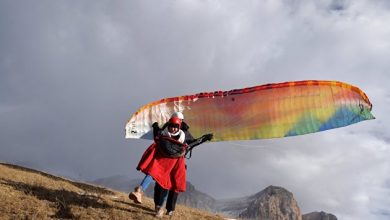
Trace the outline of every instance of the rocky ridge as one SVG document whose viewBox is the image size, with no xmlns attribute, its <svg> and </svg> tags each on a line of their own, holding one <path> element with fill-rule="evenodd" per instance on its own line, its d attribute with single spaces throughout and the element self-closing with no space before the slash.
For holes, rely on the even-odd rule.
<svg viewBox="0 0 390 220">
<path fill-rule="evenodd" d="M 335 215 L 321 211 L 322 212 L 313 212 L 306 214 L 303 215 L 302 220 L 337 220 L 337 217 Z"/>
<path fill-rule="evenodd" d="M 294 198 L 292 193 L 281 187 L 274 186 L 270 186 L 254 195 L 254 199 L 249 205 L 243 212 L 239 214 L 239 217 L 243 219 L 268 219 L 291 220 L 302 220 L 302 215 L 299 206 Z"/>
</svg>

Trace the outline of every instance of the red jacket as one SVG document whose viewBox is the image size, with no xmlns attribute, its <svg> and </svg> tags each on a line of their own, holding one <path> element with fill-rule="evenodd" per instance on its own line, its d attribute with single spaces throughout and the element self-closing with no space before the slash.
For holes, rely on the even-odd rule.
<svg viewBox="0 0 390 220">
<path fill-rule="evenodd" d="M 186 189 L 186 177 L 185 160 L 184 156 L 176 157 L 167 157 L 159 147 L 159 146 L 155 141 L 144 153 L 137 167 L 137 169 L 147 174 L 151 175 L 156 182 L 161 185 L 162 188 L 179 192 L 184 192 Z"/>
</svg>

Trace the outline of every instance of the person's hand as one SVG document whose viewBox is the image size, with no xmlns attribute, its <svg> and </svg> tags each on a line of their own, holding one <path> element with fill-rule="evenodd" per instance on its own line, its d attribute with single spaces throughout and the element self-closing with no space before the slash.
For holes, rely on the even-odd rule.
<svg viewBox="0 0 390 220">
<path fill-rule="evenodd" d="M 203 140 L 206 141 L 211 141 L 213 137 L 213 133 L 211 133 L 203 135 Z"/>
<path fill-rule="evenodd" d="M 158 122 L 154 122 L 152 125 L 153 128 L 159 128 Z"/>
</svg>

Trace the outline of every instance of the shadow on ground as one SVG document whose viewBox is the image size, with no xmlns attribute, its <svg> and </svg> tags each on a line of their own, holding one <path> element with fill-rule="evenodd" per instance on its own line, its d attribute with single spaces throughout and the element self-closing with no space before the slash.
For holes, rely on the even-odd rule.
<svg viewBox="0 0 390 220">
<path fill-rule="evenodd" d="M 31 185 L 24 183 L 0 178 L 0 184 L 7 185 L 12 187 L 16 190 L 22 192 L 27 195 L 34 196 L 40 200 L 45 200 L 54 203 L 57 209 L 55 215 L 50 217 L 57 218 L 61 218 L 72 219 L 76 218 L 71 211 L 70 207 L 71 205 L 86 208 L 90 207 L 100 209 L 109 209 L 111 208 L 134 213 L 139 211 L 135 210 L 131 210 L 130 207 L 137 209 L 142 209 L 148 212 L 144 214 L 154 215 L 153 210 L 147 207 L 138 204 L 123 202 L 125 201 L 114 200 L 112 201 L 119 203 L 129 206 L 129 209 L 124 208 L 110 205 L 104 202 L 105 201 L 98 196 L 90 195 L 82 195 L 71 191 L 65 190 L 49 189 L 42 186 Z M 106 190 L 112 194 L 114 194 L 110 191 Z"/>
</svg>

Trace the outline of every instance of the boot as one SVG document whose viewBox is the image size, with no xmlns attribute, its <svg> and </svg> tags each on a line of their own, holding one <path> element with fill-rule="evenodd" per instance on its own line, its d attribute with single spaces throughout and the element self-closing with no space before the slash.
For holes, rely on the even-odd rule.
<svg viewBox="0 0 390 220">
<path fill-rule="evenodd" d="M 155 216 L 158 218 L 162 218 L 164 215 L 164 208 L 163 207 L 159 207 L 159 210 L 158 208 L 157 212 Z"/>
<path fill-rule="evenodd" d="M 155 205 L 155 211 L 156 213 L 160 210 L 161 206 Z"/>
<path fill-rule="evenodd" d="M 142 197 L 143 195 L 142 188 L 143 187 L 139 186 L 134 189 L 134 192 L 131 192 L 129 195 L 129 199 L 135 201 L 133 202 L 138 203 L 141 204 L 142 202 Z"/>
<path fill-rule="evenodd" d="M 173 216 L 175 211 L 168 211 L 167 214 L 168 216 L 172 217 Z"/>
</svg>

